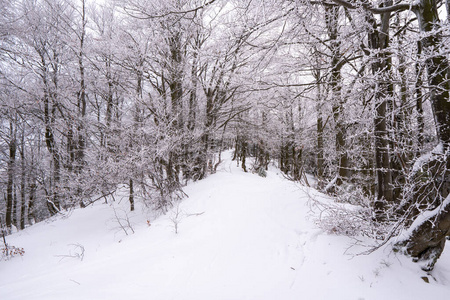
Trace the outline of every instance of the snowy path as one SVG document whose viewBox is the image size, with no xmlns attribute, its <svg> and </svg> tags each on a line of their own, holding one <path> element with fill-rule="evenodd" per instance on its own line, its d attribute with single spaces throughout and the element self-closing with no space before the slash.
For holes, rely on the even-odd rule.
<svg viewBox="0 0 450 300">
<path fill-rule="evenodd" d="M 190 198 L 183 201 L 178 208 L 178 234 L 174 233 L 175 210 L 147 224 L 147 218 L 140 212 L 130 215 L 136 234 L 126 236 L 117 229 L 110 206 L 99 204 L 75 212 L 68 218 L 40 224 L 9 237 L 10 244 L 26 248 L 24 257 L 0 263 L 0 300 L 27 299 L 103 299 L 107 300 L 122 299 L 193 299 L 197 300 L 230 299 L 256 299 L 420 299 L 435 297 L 442 299 L 450 294 L 450 288 L 446 279 L 450 277 L 450 256 L 447 250 L 433 274 L 439 282 L 424 283 L 418 267 L 402 256 L 398 257 L 386 250 L 366 256 L 351 257 L 343 254 L 351 242 L 347 237 L 330 236 L 320 231 L 308 216 L 308 198 L 301 188 L 284 179 L 273 170 L 264 178 L 244 173 L 231 162 L 226 160 L 218 173 L 202 181 L 190 185 L 185 189 Z M 83 260 L 61 256 L 77 254 L 80 249 L 73 245 L 82 245 L 85 251 Z"/>
</svg>

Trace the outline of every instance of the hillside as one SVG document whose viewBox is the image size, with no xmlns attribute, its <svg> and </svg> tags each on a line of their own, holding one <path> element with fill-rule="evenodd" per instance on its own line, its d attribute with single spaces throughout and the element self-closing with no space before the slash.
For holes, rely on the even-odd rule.
<svg viewBox="0 0 450 300">
<path fill-rule="evenodd" d="M 107 204 L 98 202 L 84 209 L 77 209 L 68 215 L 40 223 L 7 237 L 9 245 L 25 248 L 25 256 L 0 262 L 0 300 L 29 299 L 51 300 L 62 299 L 159 299 L 190 299 L 194 300 L 229 299 L 286 299 L 442 299 L 450 294 L 450 250 L 446 249 L 426 284 L 420 277 L 428 275 L 409 259 L 391 252 L 388 246 L 370 255 L 350 255 L 364 249 L 355 247 L 351 238 L 326 234 L 315 225 L 318 213 L 310 208 L 308 194 L 320 195 L 315 191 L 295 184 L 283 178 L 275 168 L 270 169 L 266 178 L 244 172 L 227 158 L 221 165 L 217 173 L 201 181 L 190 184 L 184 189 L 189 196 L 168 214 L 155 218 L 142 206 L 132 213 L 126 212 L 126 199 Z M 134 232 L 127 228 L 128 236 L 120 227 L 116 217 L 129 220 Z"/>
</svg>

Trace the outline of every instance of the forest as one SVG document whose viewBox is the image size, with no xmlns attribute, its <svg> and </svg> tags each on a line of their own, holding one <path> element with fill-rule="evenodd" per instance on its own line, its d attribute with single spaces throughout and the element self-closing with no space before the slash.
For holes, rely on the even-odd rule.
<svg viewBox="0 0 450 300">
<path fill-rule="evenodd" d="M 337 211 L 329 230 L 337 234 L 368 236 L 384 244 L 402 230 L 407 233 L 392 248 L 423 263 L 423 270 L 432 270 L 444 248 L 450 229 L 450 67 L 450 0 L 444 0 L 257 0 L 0 0 L 0 221 L 3 231 L 8 234 L 67 211 L 102 201 L 120 189 L 127 189 L 130 212 L 134 210 L 136 200 L 163 214 L 185 197 L 184 187 L 190 182 L 201 180 L 214 173 L 221 161 L 221 151 L 234 148 L 234 159 L 244 171 L 264 176 L 269 165 L 274 164 L 291 180 L 309 185 L 306 174 L 314 175 L 314 188 L 334 197 L 337 201 L 361 207 L 353 212 Z"/>
</svg>

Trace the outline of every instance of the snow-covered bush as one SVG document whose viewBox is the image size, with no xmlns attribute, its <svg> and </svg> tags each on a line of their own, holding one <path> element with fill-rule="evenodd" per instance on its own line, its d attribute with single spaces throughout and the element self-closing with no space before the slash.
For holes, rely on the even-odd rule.
<svg viewBox="0 0 450 300">
<path fill-rule="evenodd" d="M 316 224 L 323 230 L 328 233 L 332 234 L 352 236 L 364 236 L 377 239 L 382 239 L 387 231 L 385 228 L 381 228 L 374 223 L 371 210 L 367 208 L 357 207 L 351 207 L 344 205 L 334 204 L 322 205 L 321 206 L 322 211 L 316 221 Z"/>
</svg>

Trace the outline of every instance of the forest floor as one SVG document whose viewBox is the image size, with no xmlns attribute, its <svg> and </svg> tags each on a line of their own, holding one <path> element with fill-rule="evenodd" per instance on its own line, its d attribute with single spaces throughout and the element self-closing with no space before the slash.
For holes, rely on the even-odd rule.
<svg viewBox="0 0 450 300">
<path fill-rule="evenodd" d="M 123 300 L 146 299 L 164 300 L 169 299 L 215 300 L 222 299 L 250 300 L 327 299 L 447 299 L 450 294 L 450 242 L 431 274 L 427 274 L 408 258 L 392 252 L 389 244 L 369 255 L 357 255 L 368 249 L 355 245 L 355 239 L 325 233 L 316 224 L 319 213 L 312 204 L 310 196 L 327 201 L 326 197 L 311 188 L 306 188 L 285 179 L 273 166 L 265 178 L 249 173 L 245 173 L 229 159 L 230 153 L 225 153 L 226 158 L 217 173 L 201 181 L 189 184 L 184 191 L 190 196 L 164 215 L 155 218 L 142 204 L 133 212 L 128 212 L 127 198 L 116 196 L 116 201 L 106 204 L 98 202 L 86 208 L 73 210 L 69 215 L 42 222 L 7 237 L 8 244 L 25 249 L 25 254 L 0 263 L 0 300 L 22 299 L 31 300 L 87 299 Z M 420 278 L 427 277 L 429 284 Z"/>
</svg>

